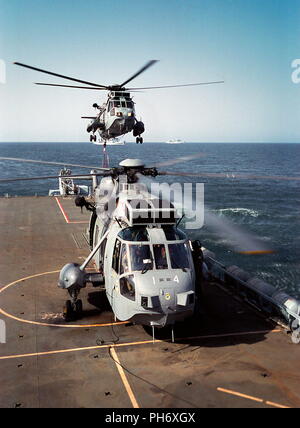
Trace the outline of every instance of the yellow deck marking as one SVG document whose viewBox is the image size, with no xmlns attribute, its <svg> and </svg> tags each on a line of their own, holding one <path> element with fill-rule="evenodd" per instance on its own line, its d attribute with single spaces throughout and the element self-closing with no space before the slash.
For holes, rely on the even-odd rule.
<svg viewBox="0 0 300 428">
<path fill-rule="evenodd" d="M 133 392 L 131 387 L 125 374 L 123 367 L 122 367 L 119 359 L 115 349 L 114 347 L 111 347 L 110 350 L 112 356 L 115 361 L 115 363 L 123 383 L 130 400 L 132 404 L 133 408 L 139 408 L 139 406 Z"/>
<path fill-rule="evenodd" d="M 271 401 L 266 401 L 266 404 L 272 406 L 279 408 L 291 408 L 287 406 L 285 406 L 277 403 L 269 402 Z"/>
<path fill-rule="evenodd" d="M 0 357 L 0 360 L 7 360 L 11 359 L 31 357 L 44 356 L 60 354 L 73 352 L 84 351 L 85 351 L 108 348 L 113 346 L 110 344 L 108 345 L 98 345 L 87 347 L 76 348 L 70 349 L 66 349 L 50 351 L 33 353 L 25 354 L 14 355 L 4 356 Z M 125 343 L 115 344 L 114 347 L 118 347 L 131 346 L 147 344 L 153 344 L 153 340 L 152 339 L 150 340 L 137 342 Z M 157 340 L 154 342 L 162 342 L 161 340 Z"/>
<path fill-rule="evenodd" d="M 221 392 L 228 393 L 226 394 L 234 395 L 239 397 L 248 399 L 254 401 L 263 403 L 264 401 L 265 400 L 255 397 L 251 396 L 234 391 L 225 389 L 218 387 L 217 390 Z"/>
<path fill-rule="evenodd" d="M 260 398 L 244 394 L 234 391 L 218 387 L 217 390 L 225 393 L 243 398 L 254 401 L 266 404 L 274 407 L 283 408 L 288 408 L 290 407 L 286 406 L 268 401 L 266 401 Z"/>
<path fill-rule="evenodd" d="M 71 352 L 86 351 L 96 349 L 107 348 L 113 345 L 97 345 L 98 346 L 84 347 L 78 348 L 49 351 L 37 353 L 14 355 L 4 356 L 0 357 L 0 360 L 4 360 L 9 359 L 30 357 L 41 356 L 45 356 L 49 355 L 67 353 Z M 116 347 L 133 346 L 138 345 L 158 343 L 166 342 L 171 342 L 171 339 L 165 340 L 157 340 L 156 338 L 153 343 L 153 339 L 149 340 L 136 342 L 129 342 L 117 344 L 114 345 Z M 192 339 L 201 339 L 216 338 L 220 337 L 221 338 L 226 335 L 220 334 L 222 335 L 200 336 L 196 336 Z M 225 336 L 232 336 L 252 334 L 262 334 L 262 330 L 257 332 L 253 332 L 237 333 L 228 334 Z M 178 341 L 189 340 L 192 338 L 178 338 Z M 272 333 L 282 332 L 280 330 L 273 330 Z M 264 331 L 265 333 L 270 331 Z"/>
<path fill-rule="evenodd" d="M 51 327 L 66 328 L 83 328 L 102 327 L 114 325 L 120 325 L 127 324 L 127 321 L 122 321 L 111 323 L 89 324 L 54 324 L 43 322 L 32 321 L 23 319 L 15 316 L 5 311 L 0 307 L 0 314 L 19 322 L 35 325 Z M 46 275 L 52 274 L 60 272 L 60 269 L 55 271 L 45 272 L 28 276 L 17 280 L 5 286 L 0 289 L 0 294 L 9 288 L 17 284 L 33 278 L 36 278 L 41 276 Z"/>
</svg>

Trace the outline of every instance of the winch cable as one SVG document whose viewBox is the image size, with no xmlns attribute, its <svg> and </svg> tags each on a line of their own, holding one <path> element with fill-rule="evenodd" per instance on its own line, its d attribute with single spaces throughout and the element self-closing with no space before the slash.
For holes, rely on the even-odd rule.
<svg viewBox="0 0 300 428">
<path fill-rule="evenodd" d="M 109 158 L 108 154 L 106 150 L 106 146 L 104 144 L 103 149 L 103 154 L 102 167 L 105 168 L 109 168 Z"/>
</svg>

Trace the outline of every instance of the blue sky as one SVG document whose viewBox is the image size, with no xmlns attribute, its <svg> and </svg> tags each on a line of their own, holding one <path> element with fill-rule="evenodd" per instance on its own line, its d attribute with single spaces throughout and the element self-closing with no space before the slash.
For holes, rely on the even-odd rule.
<svg viewBox="0 0 300 428">
<path fill-rule="evenodd" d="M 80 119 L 81 115 L 93 114 L 92 103 L 103 101 L 107 95 L 96 92 L 34 86 L 33 81 L 65 83 L 68 82 L 14 66 L 11 62 L 18 61 L 102 84 L 121 83 L 150 59 L 160 59 L 158 63 L 134 81 L 134 86 L 147 86 L 217 80 L 226 80 L 224 85 L 151 91 L 135 94 L 136 110 L 146 124 L 145 141 L 162 141 L 175 136 L 188 141 L 209 142 L 300 142 L 300 84 L 291 83 L 292 61 L 300 56 L 300 0 L 294 0 L 110 0 L 0 0 L 0 58 L 6 62 L 7 83 L 0 85 L 0 141 L 87 141 L 86 123 Z"/>
</svg>

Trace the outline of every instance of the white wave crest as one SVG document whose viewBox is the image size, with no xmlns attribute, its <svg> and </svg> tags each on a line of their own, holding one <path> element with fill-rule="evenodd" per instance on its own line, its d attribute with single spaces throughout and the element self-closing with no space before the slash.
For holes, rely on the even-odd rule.
<svg viewBox="0 0 300 428">
<path fill-rule="evenodd" d="M 240 214 L 246 216 L 257 217 L 259 216 L 259 212 L 255 210 L 251 209 L 243 208 L 226 208 L 222 209 L 214 210 L 212 211 L 222 214 L 220 215 L 225 214 L 226 216 L 226 213 Z"/>
</svg>

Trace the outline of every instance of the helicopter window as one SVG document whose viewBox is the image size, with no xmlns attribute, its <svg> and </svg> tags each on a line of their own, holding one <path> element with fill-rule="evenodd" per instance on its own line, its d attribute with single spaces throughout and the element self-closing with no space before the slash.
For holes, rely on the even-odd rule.
<svg viewBox="0 0 300 428">
<path fill-rule="evenodd" d="M 154 254 L 155 260 L 156 269 L 167 269 L 168 267 L 167 259 L 166 254 L 166 249 L 164 244 L 154 244 L 153 247 Z"/>
<path fill-rule="evenodd" d="M 127 252 L 126 244 L 123 243 L 122 246 L 121 250 L 120 265 L 120 275 L 129 271 L 129 262 Z"/>
<path fill-rule="evenodd" d="M 127 108 L 133 109 L 133 103 L 131 101 L 127 101 Z"/>
<path fill-rule="evenodd" d="M 122 101 L 121 104 L 122 107 L 126 108 L 126 102 L 124 101 Z"/>
<path fill-rule="evenodd" d="M 108 111 L 110 111 L 113 107 L 113 102 L 109 102 L 108 107 Z"/>
<path fill-rule="evenodd" d="M 113 105 L 114 103 L 114 107 L 121 107 L 121 105 L 120 101 L 114 101 Z"/>
<path fill-rule="evenodd" d="M 181 244 L 169 244 L 169 251 L 172 269 L 185 268 L 190 268 L 189 258 L 188 255 L 187 244 L 179 243 Z"/>
<path fill-rule="evenodd" d="M 126 241 L 135 241 L 139 242 L 144 241 L 149 241 L 149 236 L 146 227 L 128 227 L 130 228 L 123 229 L 118 235 L 120 238 Z"/>
<path fill-rule="evenodd" d="M 133 278 L 133 275 L 129 275 L 129 276 L 121 278 L 120 281 L 120 291 L 121 295 L 129 299 L 130 300 L 135 301 L 135 286 Z"/>
<path fill-rule="evenodd" d="M 166 239 L 169 241 L 184 240 L 187 238 L 185 234 L 185 233 L 178 229 L 173 226 L 165 226 L 167 227 L 163 227 L 163 229 L 165 233 Z"/>
<path fill-rule="evenodd" d="M 118 240 L 117 239 L 115 245 L 114 250 L 112 263 L 112 267 L 118 274 L 119 260 L 120 254 L 121 242 Z"/>
<path fill-rule="evenodd" d="M 151 253 L 149 245 L 130 245 L 130 252 L 132 271 L 137 271 L 152 270 L 153 268 L 153 262 Z"/>
</svg>

